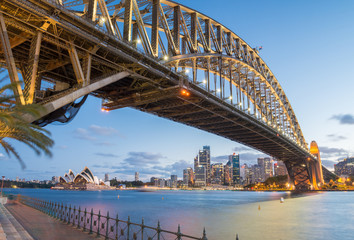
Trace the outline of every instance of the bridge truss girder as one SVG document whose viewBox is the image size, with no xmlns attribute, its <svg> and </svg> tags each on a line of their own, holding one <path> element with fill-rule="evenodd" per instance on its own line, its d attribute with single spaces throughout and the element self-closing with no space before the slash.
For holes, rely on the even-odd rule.
<svg viewBox="0 0 354 240">
<path fill-rule="evenodd" d="M 11 81 L 18 82 L 18 71 L 23 75 L 25 89 L 17 88 L 21 104 L 39 103 L 45 105 L 64 98 L 73 99 L 79 97 L 75 93 L 85 89 L 98 82 L 120 72 L 126 72 L 126 77 L 93 90 L 89 93 L 104 100 L 103 107 L 109 110 L 125 107 L 131 107 L 217 134 L 264 152 L 286 163 L 295 183 L 305 185 L 298 178 L 306 173 L 298 174 L 300 167 L 292 162 L 301 162 L 308 158 L 312 161 L 316 161 L 315 157 L 310 154 L 295 115 L 285 94 L 277 80 L 256 51 L 225 26 L 194 10 L 167 0 L 86 0 L 39 1 L 33 0 L 3 0 L 0 9 L 1 36 L 0 49 L 4 54 L 4 59 L 0 59 L 0 64 L 8 68 Z M 190 93 L 189 98 L 180 94 L 179 89 L 187 89 Z M 201 71 L 206 83 L 201 84 L 199 75 Z M 45 113 L 55 111 L 55 107 Z M 309 171 L 307 177 L 311 181 Z M 187 69 L 192 70 L 188 75 Z"/>
</svg>

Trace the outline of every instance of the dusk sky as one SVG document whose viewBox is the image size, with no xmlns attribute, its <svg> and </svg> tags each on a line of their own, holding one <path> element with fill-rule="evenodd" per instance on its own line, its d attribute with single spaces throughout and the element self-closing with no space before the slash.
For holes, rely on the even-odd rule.
<svg viewBox="0 0 354 240">
<path fill-rule="evenodd" d="M 197 10 L 221 23 L 233 31 L 252 47 L 263 46 L 260 55 L 273 72 L 283 88 L 295 112 L 307 142 L 314 140 L 318 143 L 323 164 L 331 169 L 338 160 L 354 154 L 354 79 L 352 71 L 354 67 L 354 1 L 350 0 L 333 1 L 325 0 L 300 0 L 296 1 L 262 0 L 241 1 L 229 0 L 218 1 L 204 0 L 181 0 L 177 2 Z M 212 162 L 226 162 L 229 154 L 235 153 L 240 154 L 241 163 L 255 163 L 257 158 L 265 155 L 224 138 L 196 129 L 129 108 L 121 109 L 110 112 L 100 112 L 101 101 L 90 96 L 73 121 L 65 125 L 53 124 L 46 127 L 52 134 L 55 145 L 52 150 L 54 157 L 36 156 L 32 150 L 20 143 L 13 144 L 22 157 L 26 165 L 26 169 L 22 170 L 20 165 L 14 157 L 9 158 L 1 148 L 0 174 L 12 179 L 18 177 L 28 179 L 49 179 L 53 176 L 64 175 L 70 168 L 77 174 L 87 165 L 100 179 L 107 173 L 119 179 L 133 180 L 135 171 L 139 171 L 142 181 L 152 177 L 168 177 L 172 174 L 177 174 L 182 179 L 182 169 L 193 166 L 193 159 L 204 145 L 211 145 Z"/>
</svg>

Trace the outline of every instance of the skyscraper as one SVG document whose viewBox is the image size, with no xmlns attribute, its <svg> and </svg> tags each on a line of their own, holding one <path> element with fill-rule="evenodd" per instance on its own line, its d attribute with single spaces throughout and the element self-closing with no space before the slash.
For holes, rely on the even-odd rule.
<svg viewBox="0 0 354 240">
<path fill-rule="evenodd" d="M 172 187 L 176 188 L 177 186 L 177 175 L 171 175 L 171 187 Z"/>
<path fill-rule="evenodd" d="M 139 181 L 139 172 L 135 172 L 135 180 L 136 182 Z"/>
<path fill-rule="evenodd" d="M 110 181 L 109 180 L 109 174 L 107 173 L 105 173 L 104 182 Z"/>
<path fill-rule="evenodd" d="M 264 157 L 266 158 L 258 158 L 257 161 L 260 168 L 261 174 L 261 181 L 263 182 L 268 179 L 268 178 L 273 176 L 273 171 L 272 160 L 268 157 Z"/>
<path fill-rule="evenodd" d="M 200 150 L 199 153 L 199 165 L 200 165 L 204 166 L 206 173 L 206 181 L 208 185 L 211 181 L 210 168 L 210 146 L 203 146 L 203 150 Z"/>
<path fill-rule="evenodd" d="M 274 164 L 274 172 L 275 176 L 281 176 L 289 174 L 287 172 L 287 170 L 285 164 L 281 161 L 276 161 L 278 162 Z"/>
<path fill-rule="evenodd" d="M 184 186 L 192 186 L 194 182 L 194 177 L 193 170 L 192 168 L 188 168 L 183 170 L 183 182 Z"/>
<path fill-rule="evenodd" d="M 232 185 L 233 181 L 232 170 L 233 172 L 232 166 L 232 162 L 229 160 L 224 166 L 224 184 L 227 185 Z"/>
<path fill-rule="evenodd" d="M 194 185 L 198 187 L 202 187 L 206 186 L 206 171 L 204 166 L 200 165 L 195 168 L 195 181 Z"/>
<path fill-rule="evenodd" d="M 232 163 L 233 177 L 233 184 L 240 184 L 240 159 L 238 154 L 237 156 L 234 152 L 234 154 L 229 156 L 229 160 L 230 158 Z"/>
<path fill-rule="evenodd" d="M 211 183 L 214 184 L 220 184 L 220 185 L 224 184 L 224 173 L 223 164 L 221 163 L 216 163 L 211 165 Z"/>
</svg>

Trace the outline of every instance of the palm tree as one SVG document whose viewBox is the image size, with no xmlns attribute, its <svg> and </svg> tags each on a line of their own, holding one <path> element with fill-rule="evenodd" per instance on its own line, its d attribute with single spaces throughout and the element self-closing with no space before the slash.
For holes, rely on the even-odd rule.
<svg viewBox="0 0 354 240">
<path fill-rule="evenodd" d="M 0 144 L 10 157 L 12 153 L 20 163 L 22 168 L 25 168 L 25 164 L 20 156 L 13 146 L 5 139 L 7 138 L 14 139 L 25 144 L 34 150 L 36 154 L 40 155 L 42 151 L 46 156 L 52 156 L 50 149 L 54 144 L 53 140 L 49 136 L 50 132 L 34 124 L 25 121 L 22 117 L 26 114 L 29 114 L 33 116 L 39 116 L 42 106 L 35 104 L 22 105 L 15 102 L 16 96 L 12 93 L 17 84 L 8 84 L 0 87 Z M 0 76 L 5 71 L 0 68 Z M 1 82 L 8 77 L 4 76 L 0 81 Z"/>
</svg>

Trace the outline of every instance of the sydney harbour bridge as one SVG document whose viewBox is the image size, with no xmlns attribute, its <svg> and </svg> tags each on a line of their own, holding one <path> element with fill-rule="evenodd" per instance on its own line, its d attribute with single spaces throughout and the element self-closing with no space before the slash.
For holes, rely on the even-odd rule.
<svg viewBox="0 0 354 240">
<path fill-rule="evenodd" d="M 89 94 L 102 99 L 102 109 L 107 111 L 126 107 L 130 107 L 207 131 L 251 147 L 284 162 L 288 170 L 290 177 L 297 189 L 316 189 L 330 173 L 321 164 L 317 145 L 313 142 L 309 149 L 294 112 L 279 82 L 255 49 L 250 46 L 226 26 L 199 12 L 172 1 L 164 0 L 0 0 L 0 66 L 6 68 L 11 82 L 16 84 L 17 104 L 40 103 L 45 109 L 40 120 L 27 116 L 28 121 L 43 125 L 56 121 L 65 122 L 73 118 Z"/>
</svg>

